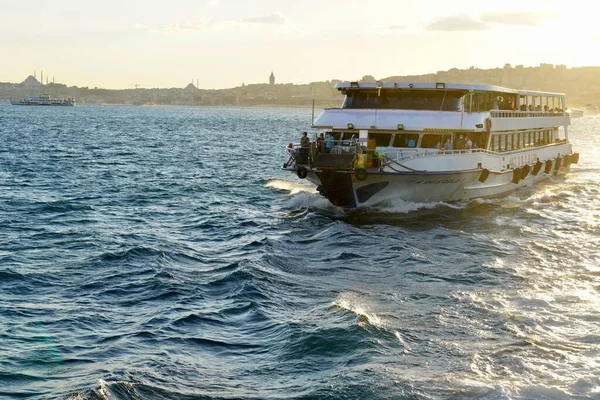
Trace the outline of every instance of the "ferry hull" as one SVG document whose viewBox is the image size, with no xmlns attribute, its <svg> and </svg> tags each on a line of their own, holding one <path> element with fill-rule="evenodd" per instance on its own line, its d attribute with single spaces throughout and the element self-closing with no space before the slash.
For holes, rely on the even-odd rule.
<svg viewBox="0 0 600 400">
<path fill-rule="evenodd" d="M 309 171 L 306 178 L 314 184 L 319 192 L 329 200 L 332 204 L 345 209 L 368 208 L 384 203 L 399 200 L 414 202 L 451 202 L 464 201 L 480 198 L 502 197 L 524 186 L 530 186 L 556 175 L 563 175 L 569 171 L 569 166 L 561 166 L 556 170 L 556 161 L 552 161 L 549 173 L 542 168 L 534 175 L 534 166 L 530 166 L 526 173 L 520 169 L 516 172 L 512 170 L 500 172 L 491 172 L 481 169 L 457 172 L 419 173 L 403 173 L 381 172 L 368 174 L 364 180 L 358 180 L 356 174 L 349 171 Z"/>
</svg>

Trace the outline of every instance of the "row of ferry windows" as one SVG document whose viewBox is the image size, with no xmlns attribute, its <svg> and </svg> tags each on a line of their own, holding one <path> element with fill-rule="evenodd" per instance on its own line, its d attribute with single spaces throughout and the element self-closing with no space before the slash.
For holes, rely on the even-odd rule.
<svg viewBox="0 0 600 400">
<path fill-rule="evenodd" d="M 556 132 L 551 129 L 546 130 L 523 132 L 515 132 L 493 135 L 490 150 L 500 152 L 515 150 L 527 147 L 544 145 L 552 143 L 556 136 Z M 375 140 L 375 147 L 385 147 L 416 148 L 419 144 L 420 135 L 413 133 L 391 134 L 393 133 L 369 133 L 369 139 Z M 454 133 L 444 134 L 430 133 L 432 134 L 423 134 L 421 140 L 419 148 L 434 148 L 438 147 L 445 142 L 448 137 L 453 141 L 458 138 L 458 134 Z M 487 132 L 475 132 L 470 135 L 477 148 L 486 148 Z M 347 139 L 349 135 L 334 134 L 336 140 L 343 139 Z"/>
<path fill-rule="evenodd" d="M 492 137 L 492 142 L 490 148 L 491 151 L 500 152 L 515 150 L 527 147 L 547 145 L 553 142 L 555 138 L 555 132 L 552 130 L 542 130 L 544 131 L 522 132 L 517 132 L 494 135 Z"/>
<path fill-rule="evenodd" d="M 369 140 L 375 140 L 375 147 L 382 147 L 415 148 L 417 147 L 424 148 L 437 148 L 446 141 L 448 137 L 452 140 L 453 135 L 455 141 L 459 135 L 450 133 L 446 134 L 430 133 L 432 134 L 423 134 L 419 143 L 420 135 L 415 133 L 404 133 L 400 134 L 384 133 L 369 133 Z M 350 135 L 346 134 L 343 137 L 338 134 L 334 134 L 334 138 L 337 140 L 342 139 L 348 139 Z"/>
<path fill-rule="evenodd" d="M 562 97 L 550 95 L 539 96 L 525 95 L 510 93 L 482 91 L 475 91 L 471 93 L 464 90 L 360 90 L 345 91 L 346 96 L 342 108 L 351 109 L 395 109 L 441 111 L 460 111 L 464 100 L 465 105 L 464 109 L 468 112 L 484 112 L 492 110 L 508 110 L 519 111 L 535 110 L 539 111 L 562 110 L 563 106 L 563 101 Z"/>
</svg>

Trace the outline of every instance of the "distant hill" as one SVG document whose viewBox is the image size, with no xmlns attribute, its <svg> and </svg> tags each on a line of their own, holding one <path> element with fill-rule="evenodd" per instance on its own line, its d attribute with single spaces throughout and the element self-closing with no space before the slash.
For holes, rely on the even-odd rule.
<svg viewBox="0 0 600 400">
<path fill-rule="evenodd" d="M 342 101 L 342 96 L 334 87 L 339 80 L 332 80 L 299 85 L 291 84 L 252 84 L 226 89 L 213 90 L 199 89 L 191 83 L 183 88 L 157 89 L 145 89 L 141 88 L 120 90 L 80 87 L 52 83 L 44 86 L 44 92 L 59 97 L 74 97 L 79 104 L 130 104 L 134 103 L 164 105 L 227 106 L 312 106 L 313 99 L 316 107 L 339 107 Z M 483 84 L 490 84 L 517 89 L 525 89 L 566 93 L 569 107 L 578 107 L 588 104 L 600 104 L 600 67 L 588 67 L 568 68 L 563 65 L 541 64 L 537 67 L 512 66 L 506 63 L 502 68 L 482 69 L 472 67 L 468 69 L 453 69 L 420 75 L 394 76 L 379 79 L 385 81 L 412 82 L 437 82 Z M 0 100 L 5 101 L 39 93 L 41 83 L 34 76 L 29 76 L 21 83 L 0 83 Z M 375 81 L 376 77 L 365 75 L 362 80 Z"/>
</svg>

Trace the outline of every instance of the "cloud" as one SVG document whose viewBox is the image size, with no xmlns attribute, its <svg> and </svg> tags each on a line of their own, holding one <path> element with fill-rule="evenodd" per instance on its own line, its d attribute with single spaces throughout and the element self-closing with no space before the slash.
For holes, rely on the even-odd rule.
<svg viewBox="0 0 600 400">
<path fill-rule="evenodd" d="M 539 25 L 548 20 L 551 20 L 557 18 L 556 13 L 548 10 L 539 10 L 541 11 L 521 12 L 493 11 L 482 14 L 481 17 L 482 21 L 487 22 L 497 23 L 511 25 L 526 25 L 530 26 L 535 25 Z"/>
<path fill-rule="evenodd" d="M 149 30 L 156 32 L 160 32 L 173 33 L 191 31 L 207 31 L 214 25 L 213 21 L 205 18 L 197 22 L 193 22 L 177 23 L 163 26 L 156 28 L 152 28 Z"/>
<path fill-rule="evenodd" d="M 395 31 L 398 30 L 403 30 L 407 27 L 400 25 L 391 25 L 393 26 L 389 26 L 389 30 Z"/>
<path fill-rule="evenodd" d="M 241 22 L 248 23 L 266 24 L 271 25 L 286 25 L 286 19 L 282 16 L 278 14 L 271 14 L 273 15 L 252 17 L 243 19 Z"/>
<path fill-rule="evenodd" d="M 488 23 L 482 22 L 467 15 L 454 15 L 448 17 L 442 18 L 435 21 L 426 26 L 426 30 L 441 31 L 479 31 L 488 29 Z"/>
<path fill-rule="evenodd" d="M 219 21 L 203 17 L 196 21 L 170 24 L 157 27 L 151 27 L 138 23 L 134 25 L 134 29 L 146 30 L 151 32 L 164 33 L 206 32 L 213 31 L 227 32 L 238 31 L 255 31 L 264 29 L 268 26 L 278 26 L 280 30 L 300 32 L 289 25 L 285 17 L 277 14 L 272 15 L 251 17 L 236 21 L 229 20 Z"/>
<path fill-rule="evenodd" d="M 220 0 L 207 0 L 207 6 L 211 7 L 216 6 L 220 3 Z"/>
</svg>

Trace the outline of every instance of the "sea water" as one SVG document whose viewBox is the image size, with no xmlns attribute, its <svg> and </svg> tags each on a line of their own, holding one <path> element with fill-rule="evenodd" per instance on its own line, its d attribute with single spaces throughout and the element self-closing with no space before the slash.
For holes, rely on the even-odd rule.
<svg viewBox="0 0 600 400">
<path fill-rule="evenodd" d="M 575 118 L 568 132 L 580 159 L 569 174 L 499 199 L 450 204 L 396 202 L 383 208 L 346 214 L 332 206 L 306 182 L 282 170 L 287 142 L 296 142 L 311 123 L 311 109 L 88 106 L 45 108 L 0 105 L 0 399 L 598 399 L 600 391 L 600 118 Z"/>
</svg>

